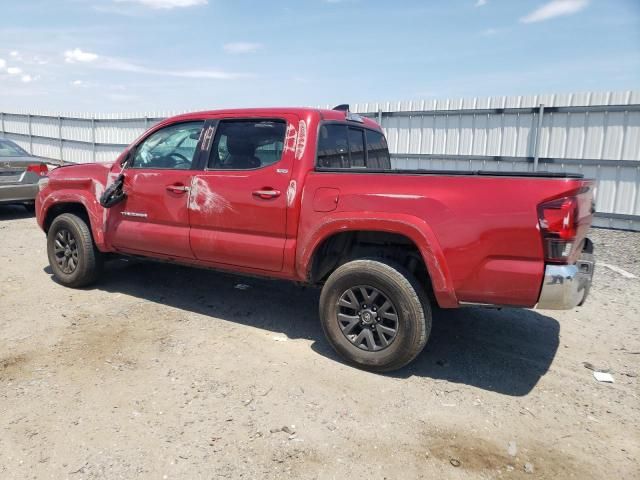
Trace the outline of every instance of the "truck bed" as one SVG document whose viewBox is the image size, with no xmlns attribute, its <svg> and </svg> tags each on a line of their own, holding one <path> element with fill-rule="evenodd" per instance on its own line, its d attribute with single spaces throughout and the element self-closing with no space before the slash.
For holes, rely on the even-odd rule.
<svg viewBox="0 0 640 480">
<path fill-rule="evenodd" d="M 428 251 L 422 252 L 424 257 L 433 256 L 436 266 L 444 271 L 441 277 L 447 279 L 448 285 L 438 283 L 438 275 L 431 275 L 436 295 L 445 290 L 454 291 L 456 298 L 450 301 L 439 299 L 441 304 L 455 305 L 459 302 L 482 303 L 531 307 L 538 301 L 545 265 L 542 240 L 539 227 L 537 206 L 549 200 L 591 189 L 594 183 L 580 175 L 546 172 L 510 172 L 466 171 L 325 169 L 317 168 L 306 177 L 298 242 L 306 246 L 307 232 L 314 231 L 317 225 L 328 223 L 331 216 L 346 219 L 345 229 L 359 228 L 363 230 L 382 228 L 397 232 L 405 225 L 416 225 L 430 237 Z M 336 197 L 333 204 L 325 202 L 326 192 Z M 385 227 L 381 227 L 385 220 L 394 221 Z"/>
</svg>

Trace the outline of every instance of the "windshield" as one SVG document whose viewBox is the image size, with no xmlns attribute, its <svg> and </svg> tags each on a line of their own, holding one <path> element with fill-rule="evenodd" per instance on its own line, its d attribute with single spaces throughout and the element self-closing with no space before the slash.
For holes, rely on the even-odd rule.
<svg viewBox="0 0 640 480">
<path fill-rule="evenodd" d="M 28 156 L 28 153 L 13 142 L 8 140 L 0 139 L 0 157 L 9 157 L 24 156 Z"/>
</svg>

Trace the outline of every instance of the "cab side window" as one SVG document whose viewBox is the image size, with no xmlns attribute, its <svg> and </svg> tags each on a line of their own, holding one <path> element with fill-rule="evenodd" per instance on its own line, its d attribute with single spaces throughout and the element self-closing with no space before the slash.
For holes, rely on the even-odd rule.
<svg viewBox="0 0 640 480">
<path fill-rule="evenodd" d="M 349 128 L 349 140 L 350 162 L 350 168 L 363 168 L 366 166 L 365 161 L 365 139 L 364 130 L 355 128 Z"/>
<path fill-rule="evenodd" d="M 385 137 L 381 132 L 364 128 L 354 127 L 343 124 L 327 124 L 321 126 L 319 132 L 317 159 L 317 166 L 321 168 L 334 169 L 369 169 L 380 170 L 391 169 L 390 157 Z"/>
<path fill-rule="evenodd" d="M 130 168 L 147 169 L 190 169 L 192 165 L 204 122 L 199 121 L 176 124 L 158 130 L 145 139 L 137 148 Z"/>
<path fill-rule="evenodd" d="M 374 169 L 391 169 L 391 162 L 387 142 L 385 137 L 382 133 L 372 130 L 366 130 L 367 156 L 367 168 Z"/>
<path fill-rule="evenodd" d="M 346 125 L 336 124 L 322 125 L 319 132 L 317 160 L 318 167 L 326 168 L 350 168 L 348 134 Z"/>
</svg>

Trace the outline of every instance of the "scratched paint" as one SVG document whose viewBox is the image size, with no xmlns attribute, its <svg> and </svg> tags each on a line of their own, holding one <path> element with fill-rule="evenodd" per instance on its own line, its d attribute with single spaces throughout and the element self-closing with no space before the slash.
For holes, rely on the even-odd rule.
<svg viewBox="0 0 640 480">
<path fill-rule="evenodd" d="M 420 199 L 424 198 L 424 197 L 420 195 L 404 194 L 382 193 L 374 193 L 370 194 L 365 194 L 368 196 L 381 197 L 385 198 L 406 199 Z"/>
<path fill-rule="evenodd" d="M 230 202 L 226 199 L 211 189 L 206 181 L 197 177 L 193 177 L 191 184 L 190 192 L 188 200 L 188 208 L 193 211 L 204 213 L 221 213 L 226 210 L 235 211 Z"/>
<path fill-rule="evenodd" d="M 100 182 L 94 179 L 92 179 L 93 187 L 95 198 L 99 201 L 106 187 L 105 185 L 104 185 Z M 108 184 L 108 180 L 107 178 L 107 182 Z"/>
<path fill-rule="evenodd" d="M 295 158 L 298 160 L 302 159 L 305 151 L 307 140 L 307 129 L 305 120 L 300 120 L 299 123 L 295 154 Z"/>
<path fill-rule="evenodd" d="M 100 183 L 94 181 L 95 191 L 96 195 L 96 199 L 98 202 L 97 207 L 102 209 L 102 225 L 103 231 L 107 229 L 108 209 L 103 207 L 99 204 L 100 198 L 102 194 L 110 185 L 114 183 L 115 179 L 120 175 L 115 172 L 108 171 L 104 186 Z"/>
<path fill-rule="evenodd" d="M 298 135 L 296 129 L 294 125 L 289 123 L 287 126 L 284 143 L 283 150 L 285 152 L 296 152 Z"/>
<path fill-rule="evenodd" d="M 295 199 L 297 190 L 297 184 L 295 180 L 291 180 L 289 184 L 289 186 L 286 193 L 287 199 L 287 207 L 291 207 Z"/>
</svg>

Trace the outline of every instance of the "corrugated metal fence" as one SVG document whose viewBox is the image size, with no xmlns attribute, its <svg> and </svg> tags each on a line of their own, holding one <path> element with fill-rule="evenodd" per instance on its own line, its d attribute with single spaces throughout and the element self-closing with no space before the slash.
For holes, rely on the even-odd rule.
<svg viewBox="0 0 640 480">
<path fill-rule="evenodd" d="M 640 91 L 509 97 L 498 97 L 407 102 L 386 102 L 351 105 L 352 110 L 378 119 L 386 132 L 394 166 L 400 168 L 447 170 L 553 171 L 581 173 L 598 181 L 596 225 L 609 227 L 640 230 Z M 55 115 L 28 113 L 0 113 L 0 134 L 19 143 L 22 147 L 36 155 L 73 162 L 112 161 L 123 148 L 156 122 L 175 112 L 160 114 L 114 115 L 110 116 L 85 114 Z"/>
</svg>

